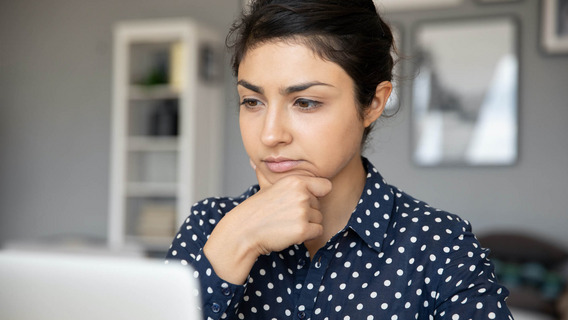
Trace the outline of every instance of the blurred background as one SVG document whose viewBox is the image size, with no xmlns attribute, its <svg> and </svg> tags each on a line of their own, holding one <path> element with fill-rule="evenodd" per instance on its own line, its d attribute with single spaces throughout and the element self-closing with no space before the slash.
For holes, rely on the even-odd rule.
<svg viewBox="0 0 568 320">
<path fill-rule="evenodd" d="M 164 212 L 169 227 L 176 228 L 189 212 L 179 201 L 195 201 L 204 196 L 239 195 L 256 180 L 240 141 L 237 119 L 238 103 L 234 80 L 228 66 L 228 55 L 222 47 L 226 33 L 244 4 L 238 0 L 121 0 L 97 2 L 82 0 L 0 1 L 0 245 L 9 249 L 44 250 L 123 254 L 158 257 L 164 255 L 168 245 L 162 239 L 175 235 L 173 230 L 145 231 L 139 217 L 146 215 L 146 224 L 151 223 L 158 212 Z M 378 1 L 378 7 L 395 27 L 400 38 L 399 50 L 404 58 L 399 67 L 397 103 L 400 109 L 395 117 L 379 120 L 365 155 L 375 164 L 388 182 L 436 207 L 455 213 L 470 221 L 477 236 L 522 235 L 545 244 L 555 259 L 529 270 L 538 277 L 546 277 L 551 269 L 560 273 L 568 248 L 568 49 L 555 50 L 543 45 L 546 21 L 544 4 L 565 5 L 567 1 L 426 0 L 418 7 L 410 1 Z M 516 157 L 509 165 L 455 165 L 421 166 L 413 162 L 412 83 L 416 74 L 416 31 L 425 22 L 448 21 L 482 21 L 494 17 L 510 17 L 516 22 L 515 45 L 518 62 L 518 83 Z M 177 100 L 174 113 L 183 129 L 144 127 L 153 145 L 137 147 L 119 133 L 126 127 L 134 127 L 132 118 L 113 124 L 123 103 L 116 96 L 138 89 L 119 81 L 123 72 L 134 85 L 149 87 L 169 82 L 151 73 L 162 67 L 171 71 L 174 40 L 167 44 L 166 66 L 160 63 L 167 40 L 149 40 L 149 45 L 123 42 L 141 48 L 141 54 L 124 55 L 129 61 L 117 60 L 119 42 L 115 42 L 118 26 L 129 22 L 166 21 L 191 21 L 190 30 L 203 28 L 216 36 L 214 58 L 207 60 L 208 52 L 201 46 L 193 50 L 200 64 L 214 64 L 204 71 L 198 66 L 187 72 L 198 74 L 194 79 L 190 77 L 178 92 L 155 96 L 147 91 L 138 100 L 163 100 L 160 105 L 172 105 L 171 100 Z M 120 160 L 131 151 L 151 153 L 158 150 L 189 156 L 173 160 L 177 169 L 184 173 L 184 158 L 194 165 L 192 178 L 172 178 L 171 184 L 133 194 L 123 177 L 133 175 L 129 160 Z M 200 81 L 213 92 L 191 106 L 206 107 L 210 102 L 218 107 L 216 113 L 209 113 L 207 135 L 194 135 L 189 147 L 176 140 L 155 143 L 159 138 L 181 136 L 189 132 L 192 122 L 183 122 L 183 107 L 192 103 L 188 81 L 198 87 Z M 143 166 L 158 166 L 158 170 L 140 179 L 163 174 L 176 176 L 176 171 L 162 171 L 168 157 L 142 156 Z M 197 152 L 212 141 L 218 141 L 217 149 L 208 153 L 209 158 L 199 159 L 191 149 Z M 139 58 L 150 66 L 133 76 L 137 58 L 148 53 L 152 58 Z M 194 168 L 201 162 L 209 163 L 209 176 Z M 482 52 L 490 50 L 492 43 L 488 41 L 480 47 L 471 48 Z M 559 31 L 556 36 L 565 43 L 567 34 Z M 126 112 L 126 117 L 148 117 L 149 111 L 139 116 Z M 184 183 L 188 183 L 192 193 L 184 194 Z M 171 79 L 174 75 L 165 71 L 161 76 Z M 477 63 L 469 59 L 459 63 L 471 65 Z M 145 199 L 129 205 L 130 198 Z M 159 242 L 146 241 L 156 236 L 158 232 Z M 566 22 L 558 12 L 557 23 Z M 184 50 L 193 51 L 188 41 Z M 526 261 L 515 256 L 511 260 Z"/>
</svg>

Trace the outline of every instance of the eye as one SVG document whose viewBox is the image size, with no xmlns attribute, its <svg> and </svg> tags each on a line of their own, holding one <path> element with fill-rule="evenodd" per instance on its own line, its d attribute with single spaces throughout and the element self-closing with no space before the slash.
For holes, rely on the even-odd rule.
<svg viewBox="0 0 568 320">
<path fill-rule="evenodd" d="M 299 99 L 297 99 L 294 103 L 294 105 L 299 107 L 300 109 L 305 110 L 309 110 L 314 109 L 320 106 L 322 103 L 318 101 L 301 98 Z"/>
<path fill-rule="evenodd" d="M 256 99 L 246 98 L 239 104 L 247 108 L 255 108 L 260 106 L 261 104 L 262 103 L 258 100 Z"/>
</svg>

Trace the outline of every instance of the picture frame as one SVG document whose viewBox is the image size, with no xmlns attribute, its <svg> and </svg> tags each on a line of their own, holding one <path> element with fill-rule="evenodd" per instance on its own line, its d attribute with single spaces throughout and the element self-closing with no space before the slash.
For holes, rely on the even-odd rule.
<svg viewBox="0 0 568 320">
<path fill-rule="evenodd" d="M 514 17 L 508 16 L 428 21 L 420 23 L 414 30 L 413 39 L 413 51 L 418 69 L 412 85 L 411 121 L 412 133 L 412 153 L 413 161 L 416 165 L 425 167 L 444 166 L 504 166 L 516 164 L 518 154 L 518 89 L 519 77 L 518 22 Z"/>
<path fill-rule="evenodd" d="M 545 52 L 551 54 L 568 54 L 568 0 L 541 0 L 541 45 Z"/>
</svg>

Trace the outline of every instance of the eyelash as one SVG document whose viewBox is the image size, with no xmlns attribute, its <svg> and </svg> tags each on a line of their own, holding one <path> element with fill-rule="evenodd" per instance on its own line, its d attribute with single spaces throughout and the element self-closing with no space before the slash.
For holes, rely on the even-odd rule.
<svg viewBox="0 0 568 320">
<path fill-rule="evenodd" d="M 258 100 L 256 99 L 246 98 L 239 104 L 242 106 L 243 106 L 248 109 L 253 109 L 257 107 L 261 102 Z M 253 106 L 249 105 L 251 102 L 256 104 Z"/>
<path fill-rule="evenodd" d="M 297 106 L 300 110 L 305 111 L 310 111 L 319 107 L 323 104 L 319 101 L 302 98 L 298 99 L 294 101 L 294 106 Z M 254 109 L 258 107 L 258 105 L 263 103 L 256 99 L 246 98 L 239 104 L 243 106 L 248 109 Z M 300 106 L 300 104 L 308 104 L 308 106 Z M 254 103 L 256 105 L 250 105 L 250 103 Z"/>
<path fill-rule="evenodd" d="M 310 111 L 315 109 L 321 106 L 322 104 L 321 102 L 313 100 L 301 98 L 299 99 L 297 99 L 294 103 L 295 106 L 298 106 L 301 110 L 306 111 Z M 299 105 L 301 103 L 307 103 L 308 105 L 307 107 L 303 107 Z"/>
</svg>

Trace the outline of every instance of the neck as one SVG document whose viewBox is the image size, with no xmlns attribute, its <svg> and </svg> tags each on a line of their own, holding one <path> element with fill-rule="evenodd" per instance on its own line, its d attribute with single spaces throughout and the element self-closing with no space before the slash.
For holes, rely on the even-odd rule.
<svg viewBox="0 0 568 320">
<path fill-rule="evenodd" d="M 331 181 L 333 186 L 332 191 L 327 195 L 320 199 L 320 210 L 323 215 L 323 223 L 324 231 L 322 236 L 304 243 L 311 255 L 313 257 L 318 250 L 325 245 L 327 241 L 345 227 L 360 198 L 364 188 L 366 179 L 366 172 L 363 166 L 360 156 L 356 156 Z"/>
</svg>

